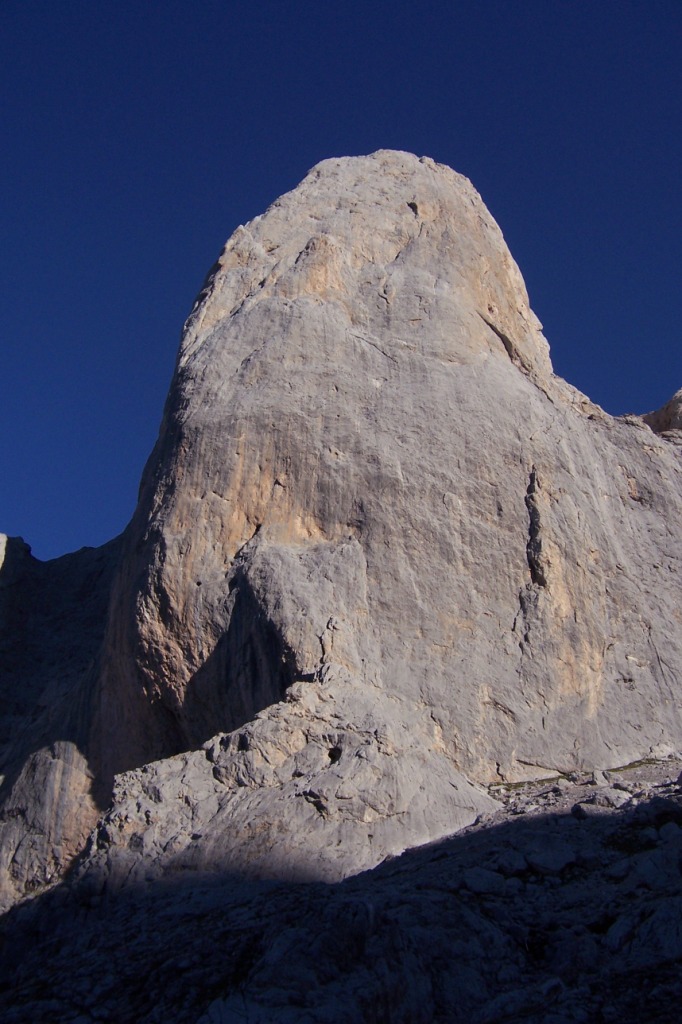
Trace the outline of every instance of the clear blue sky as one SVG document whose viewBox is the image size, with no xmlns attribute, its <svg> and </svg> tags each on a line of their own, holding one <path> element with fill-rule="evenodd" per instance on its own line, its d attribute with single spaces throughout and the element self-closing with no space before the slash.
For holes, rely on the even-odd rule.
<svg viewBox="0 0 682 1024">
<path fill-rule="evenodd" d="M 0 531 L 24 536 L 40 559 L 103 542 L 121 531 L 132 514 L 141 470 L 155 439 L 183 322 L 206 272 L 234 228 L 260 212 L 322 158 L 392 147 L 429 155 L 470 177 L 500 224 L 526 279 L 532 305 L 544 323 L 556 370 L 613 414 L 657 408 L 682 384 L 680 329 L 682 218 L 682 0 L 335 0 L 0 0 L 1 237 L 2 367 L 0 374 Z"/>
</svg>

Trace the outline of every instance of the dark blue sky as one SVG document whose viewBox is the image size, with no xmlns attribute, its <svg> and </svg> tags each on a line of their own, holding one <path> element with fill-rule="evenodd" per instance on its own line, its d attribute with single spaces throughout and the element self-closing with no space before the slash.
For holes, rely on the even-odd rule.
<svg viewBox="0 0 682 1024">
<path fill-rule="evenodd" d="M 533 307 L 544 323 L 556 370 L 613 414 L 657 408 L 682 384 L 680 329 L 682 209 L 682 2 L 678 0 L 374 0 L 115 0 L 0 0 L 0 54 L 2 163 L 0 281 L 3 363 L 0 378 L 0 531 L 24 536 L 40 559 L 104 541 L 122 530 L 133 511 L 141 469 L 155 439 L 183 322 L 208 268 L 235 227 L 256 215 L 321 159 L 391 147 L 427 154 L 469 176 L 497 219 L 526 279 Z"/>
</svg>

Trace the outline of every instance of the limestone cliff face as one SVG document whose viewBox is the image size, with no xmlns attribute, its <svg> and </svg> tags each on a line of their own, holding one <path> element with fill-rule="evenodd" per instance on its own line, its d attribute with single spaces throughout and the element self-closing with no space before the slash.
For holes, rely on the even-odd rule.
<svg viewBox="0 0 682 1024">
<path fill-rule="evenodd" d="M 30 548 L 20 538 L 0 538 L 0 910 L 15 899 L 57 881 L 82 850 L 100 812 L 93 799 L 94 778 L 86 756 L 93 718 L 93 700 L 97 691 L 98 659 L 102 643 L 112 577 L 119 553 L 118 539 L 98 549 L 84 549 L 43 564 L 31 556 Z"/>
<path fill-rule="evenodd" d="M 138 512 L 113 610 L 110 638 L 119 656 L 108 660 L 106 723 L 142 695 L 145 709 L 158 702 L 168 716 L 134 712 L 140 735 L 125 749 L 107 740 L 103 745 L 115 770 L 137 763 L 159 725 L 161 751 L 171 726 L 184 746 L 252 717 L 263 706 L 276 702 L 297 676 L 314 674 L 322 665 L 322 635 L 334 617 L 336 651 L 344 638 L 349 671 L 370 677 L 383 691 L 385 673 L 395 677 L 388 690 L 418 695 L 421 677 L 431 677 L 432 641 L 426 641 L 428 656 L 403 657 L 417 633 L 434 631 L 433 610 L 457 572 L 451 509 L 446 505 L 453 483 L 452 421 L 467 418 L 453 383 L 466 392 L 489 359 L 522 368 L 532 376 L 549 374 L 547 348 L 528 305 L 520 277 L 497 228 L 469 183 L 446 168 L 406 155 L 386 153 L 363 159 L 328 161 L 312 171 L 301 186 L 231 238 L 188 320 L 159 444 L 146 470 Z M 232 664 L 245 638 L 230 639 L 242 617 L 250 623 L 259 607 L 270 625 L 252 644 L 259 671 Z M 274 586 L 288 590 L 312 567 L 297 565 L 300 559 L 320 564 L 303 593 L 288 594 L 293 606 L 275 620 L 262 603 Z M 348 567 L 342 595 L 339 572 L 326 573 L 322 564 L 331 559 Z M 317 590 L 327 574 L 329 594 L 323 608 Z M 450 596 L 442 606 L 446 617 L 461 611 Z M 277 668 L 261 647 L 273 644 Z M 255 564 L 261 565 L 262 586 L 255 585 Z M 131 695 L 121 702 L 122 685 Z"/>
<path fill-rule="evenodd" d="M 679 538 L 682 534 L 682 473 L 674 441 L 676 412 L 614 420 L 552 373 L 546 342 L 501 233 L 469 181 L 428 159 L 385 150 L 368 157 L 325 161 L 263 215 L 235 232 L 214 267 L 186 325 L 160 436 L 144 473 L 138 509 L 124 538 L 97 669 L 87 686 L 91 708 L 85 752 L 101 807 L 115 794 L 89 858 L 122 877 L 174 867 L 220 867 L 291 877 L 340 877 L 376 863 L 388 854 L 455 831 L 492 805 L 484 786 L 594 766 L 604 768 L 680 747 L 682 728 L 677 683 L 681 664 Z"/>
</svg>

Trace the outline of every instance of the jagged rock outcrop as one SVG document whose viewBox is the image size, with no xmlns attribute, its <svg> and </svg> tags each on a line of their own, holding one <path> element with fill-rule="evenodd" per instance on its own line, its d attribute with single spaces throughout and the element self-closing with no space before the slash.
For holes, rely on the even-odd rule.
<svg viewBox="0 0 682 1024">
<path fill-rule="evenodd" d="M 368 157 L 325 161 L 263 215 L 235 232 L 212 271 L 186 325 L 160 435 L 143 477 L 139 505 L 122 542 L 98 662 L 78 683 L 88 709 L 76 748 L 93 780 L 90 806 L 81 789 L 58 797 L 59 825 L 43 812 L 45 843 L 71 843 L 103 811 L 82 870 L 121 883 L 187 869 L 219 869 L 280 878 L 335 879 L 374 865 L 388 855 L 455 832 L 495 805 L 486 786 L 579 769 L 606 768 L 679 749 L 682 733 L 679 697 L 682 479 L 672 417 L 613 419 L 552 373 L 546 342 L 501 233 L 468 180 L 429 159 L 383 151 Z M 3 855 L 8 885 L 20 893 L 27 882 L 6 828 Z"/>
</svg>

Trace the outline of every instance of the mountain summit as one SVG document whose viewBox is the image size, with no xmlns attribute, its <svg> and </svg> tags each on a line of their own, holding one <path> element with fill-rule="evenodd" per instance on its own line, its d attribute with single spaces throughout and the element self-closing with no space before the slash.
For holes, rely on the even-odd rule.
<svg viewBox="0 0 682 1024">
<path fill-rule="evenodd" d="M 188 318 L 157 444 L 144 471 L 137 510 L 123 536 L 106 547 L 39 564 L 18 540 L 7 542 L 0 580 L 7 741 L 0 848 L 0 877 L 6 904 L 59 879 L 80 854 L 80 873 L 120 883 L 199 869 L 268 878 L 335 880 L 372 867 L 388 856 L 456 832 L 497 806 L 489 787 L 575 771 L 606 769 L 679 750 L 682 740 L 679 696 L 682 487 L 675 400 L 660 413 L 614 419 L 552 373 L 548 347 L 501 232 L 467 179 L 427 158 L 383 150 L 369 156 L 324 161 L 262 215 L 232 234 Z"/>
</svg>

